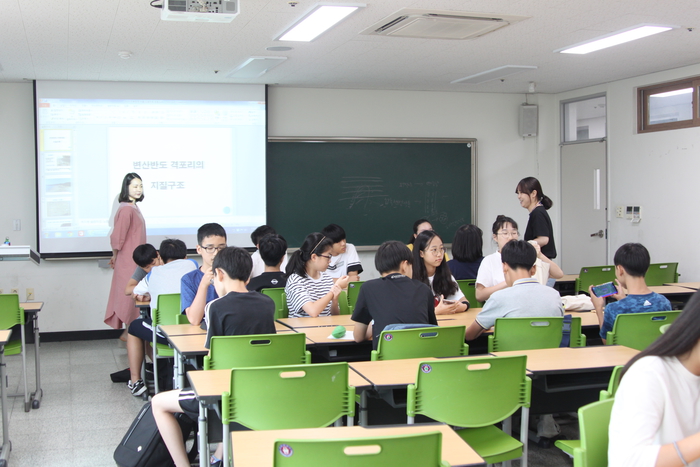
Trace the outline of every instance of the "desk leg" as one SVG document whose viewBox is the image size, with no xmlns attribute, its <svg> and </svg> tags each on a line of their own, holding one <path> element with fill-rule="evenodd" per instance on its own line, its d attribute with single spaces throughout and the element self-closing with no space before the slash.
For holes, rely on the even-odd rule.
<svg viewBox="0 0 700 467">
<path fill-rule="evenodd" d="M 8 426 L 9 424 L 7 412 L 7 401 L 6 386 L 7 382 L 6 369 L 4 362 L 4 345 L 0 350 L 0 401 L 2 404 L 2 416 L 3 438 L 3 442 L 2 449 L 0 453 L 0 467 L 4 467 L 7 465 L 11 449 L 11 443 L 9 439 Z"/>
<path fill-rule="evenodd" d="M 367 390 L 362 390 L 360 398 L 360 402 L 358 422 L 360 426 L 367 426 L 367 420 L 368 416 L 367 411 Z"/>
<path fill-rule="evenodd" d="M 208 441 L 208 435 L 207 410 L 204 404 L 200 400 L 199 409 L 199 416 L 198 420 L 199 428 L 199 449 L 200 467 L 209 467 L 209 463 L 210 455 Z"/>
<path fill-rule="evenodd" d="M 185 375 L 186 359 L 183 354 L 178 354 L 179 359 L 176 377 L 177 378 L 175 382 L 178 388 L 181 389 L 185 387 Z"/>
<path fill-rule="evenodd" d="M 222 424 L 223 440 L 222 438 L 223 450 L 223 457 L 222 461 L 223 467 L 232 467 L 232 461 L 231 457 L 232 453 L 232 446 L 231 435 L 230 431 L 227 426 Z"/>
<path fill-rule="evenodd" d="M 39 352 L 40 342 L 40 338 L 38 320 L 38 313 L 32 313 L 32 317 L 34 334 L 35 356 L 36 385 L 35 392 L 31 393 L 32 407 L 34 409 L 39 409 L 43 395 L 43 391 L 41 387 L 40 376 L 40 356 Z"/>
</svg>

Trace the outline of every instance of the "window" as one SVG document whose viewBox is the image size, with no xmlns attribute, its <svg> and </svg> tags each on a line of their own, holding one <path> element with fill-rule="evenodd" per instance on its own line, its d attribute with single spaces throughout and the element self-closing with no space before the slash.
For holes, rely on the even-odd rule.
<svg viewBox="0 0 700 467">
<path fill-rule="evenodd" d="M 638 133 L 686 128 L 700 126 L 700 120 L 698 112 L 698 89 L 700 85 L 700 76 L 683 80 L 644 87 L 637 90 L 638 120 Z"/>
<path fill-rule="evenodd" d="M 606 137 L 606 97 L 602 95 L 570 101 L 566 101 L 562 103 L 562 122 L 563 126 L 562 137 L 562 142 L 568 143 L 602 139 Z"/>
</svg>

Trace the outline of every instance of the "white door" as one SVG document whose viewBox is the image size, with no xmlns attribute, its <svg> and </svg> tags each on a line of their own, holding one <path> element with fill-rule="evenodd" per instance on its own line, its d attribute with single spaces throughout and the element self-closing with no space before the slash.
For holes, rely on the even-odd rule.
<svg viewBox="0 0 700 467">
<path fill-rule="evenodd" d="M 607 195 L 606 140 L 600 141 L 561 145 L 561 245 L 560 250 L 561 266 L 565 274 L 578 274 L 582 267 L 607 265 Z"/>
</svg>

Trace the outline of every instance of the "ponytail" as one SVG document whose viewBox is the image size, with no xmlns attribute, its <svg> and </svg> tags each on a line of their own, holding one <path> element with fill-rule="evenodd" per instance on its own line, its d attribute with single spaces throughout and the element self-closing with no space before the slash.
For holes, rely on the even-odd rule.
<svg viewBox="0 0 700 467">
<path fill-rule="evenodd" d="M 330 247 L 332 247 L 333 241 L 319 232 L 315 232 L 308 235 L 299 249 L 292 254 L 285 270 L 287 277 L 296 274 L 302 277 L 306 276 L 306 264 L 311 258 L 312 254 L 321 254 Z"/>
<path fill-rule="evenodd" d="M 538 179 L 531 177 L 526 177 L 521 180 L 518 184 L 516 188 L 516 193 L 520 192 L 529 195 L 534 191 L 537 191 L 538 202 L 542 204 L 542 206 L 548 211 L 553 205 L 552 200 L 543 193 L 541 185 Z"/>
</svg>

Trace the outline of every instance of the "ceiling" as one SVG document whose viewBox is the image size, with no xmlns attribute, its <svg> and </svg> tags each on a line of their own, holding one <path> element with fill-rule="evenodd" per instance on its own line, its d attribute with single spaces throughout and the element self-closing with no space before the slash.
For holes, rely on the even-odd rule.
<svg viewBox="0 0 700 467">
<path fill-rule="evenodd" d="M 364 8 L 311 43 L 280 43 L 273 39 L 310 10 L 316 1 L 299 0 L 293 8 L 287 0 L 240 0 L 240 15 L 229 24 L 160 21 L 160 10 L 149 6 L 149 0 L 0 0 L 0 83 L 27 80 L 85 80 L 218 83 L 260 83 L 291 87 L 526 93 L 530 82 L 535 82 L 537 93 L 556 93 L 645 74 L 700 63 L 700 29 L 687 31 L 700 25 L 700 3 L 696 0 L 425 0 L 369 0 Z M 470 41 L 382 37 L 359 34 L 363 30 L 402 8 L 414 8 L 528 16 L 525 20 Z M 553 50 L 643 23 L 675 25 L 682 28 L 586 55 L 557 54 Z M 258 79 L 229 79 L 226 75 L 251 56 L 283 56 L 289 59 Z M 505 65 L 538 66 L 507 78 L 479 84 L 449 84 L 454 80 Z M 293 51 L 268 52 L 266 46 L 292 45 Z M 118 56 L 119 51 L 130 51 L 133 56 L 126 61 Z"/>
</svg>

